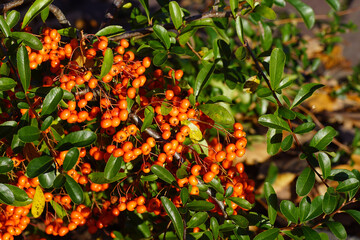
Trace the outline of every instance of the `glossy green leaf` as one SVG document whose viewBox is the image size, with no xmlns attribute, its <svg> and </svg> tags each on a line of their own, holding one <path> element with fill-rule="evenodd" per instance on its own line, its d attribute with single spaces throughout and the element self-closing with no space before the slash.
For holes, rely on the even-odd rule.
<svg viewBox="0 0 360 240">
<path fill-rule="evenodd" d="M 189 192 L 187 188 L 182 188 L 180 192 L 180 198 L 183 205 L 186 205 L 190 197 Z"/>
<path fill-rule="evenodd" d="M 354 220 L 356 220 L 360 225 L 360 211 L 352 209 L 348 209 L 343 211 L 345 212 L 354 218 Z"/>
<path fill-rule="evenodd" d="M 278 207 L 277 197 L 275 192 L 271 184 L 267 182 L 265 182 L 264 187 L 264 192 L 265 198 L 267 202 L 268 206 L 268 212 L 269 220 L 271 224 L 274 224 L 276 219 Z"/>
<path fill-rule="evenodd" d="M 200 93 L 201 91 L 210 79 L 215 69 L 215 64 L 204 62 L 200 68 L 200 70 L 196 78 L 193 89 L 194 89 L 194 96 L 197 97 Z"/>
<path fill-rule="evenodd" d="M 76 28 L 72 27 L 66 27 L 68 28 L 64 28 L 57 30 L 60 35 L 63 36 L 71 38 L 76 38 L 77 30 Z"/>
<path fill-rule="evenodd" d="M 56 202 L 52 200 L 51 199 L 50 203 L 53 208 L 55 211 L 57 217 L 63 219 L 66 215 L 67 217 L 67 213 L 66 211 L 61 205 Z"/>
<path fill-rule="evenodd" d="M 315 173 L 310 169 L 312 168 L 308 167 L 304 169 L 298 178 L 296 182 L 296 193 L 300 196 L 304 196 L 308 194 L 311 190 L 315 182 Z"/>
<path fill-rule="evenodd" d="M 212 203 L 202 200 L 194 200 L 186 205 L 187 208 L 194 211 L 209 211 L 213 209 L 214 209 L 215 205 Z"/>
<path fill-rule="evenodd" d="M 315 22 L 315 14 L 312 8 L 300 0 L 288 0 L 286 1 L 293 5 L 300 14 L 304 21 L 306 25 L 309 29 L 313 27 Z"/>
<path fill-rule="evenodd" d="M 307 226 L 302 226 L 301 229 L 305 237 L 305 239 L 317 240 L 321 240 L 321 238 L 318 232 Z"/>
<path fill-rule="evenodd" d="M 328 179 L 326 178 L 330 175 L 331 169 L 331 161 L 329 157 L 326 153 L 322 152 L 319 152 L 318 157 L 318 159 L 319 165 L 322 171 L 322 175 L 324 179 Z"/>
<path fill-rule="evenodd" d="M 310 210 L 308 214 L 304 220 L 304 221 L 308 221 L 313 219 L 319 216 L 323 213 L 322 208 L 323 196 L 317 196 L 311 203 L 311 205 Z"/>
<path fill-rule="evenodd" d="M 235 18 L 237 13 L 239 4 L 239 0 L 230 0 L 229 2 L 231 11 L 234 18 Z"/>
<path fill-rule="evenodd" d="M 282 130 L 275 129 L 270 127 L 267 133 L 267 150 L 268 154 L 273 155 L 277 154 L 279 151 L 281 146 L 282 140 Z"/>
<path fill-rule="evenodd" d="M 249 222 L 244 216 L 240 215 L 233 215 L 229 216 L 230 219 L 234 221 L 236 225 L 237 225 L 241 228 L 247 228 L 249 226 Z"/>
<path fill-rule="evenodd" d="M 329 215 L 330 214 L 336 209 L 338 201 L 338 199 L 336 195 L 329 193 L 329 191 L 325 193 L 323 198 L 322 209 L 324 213 Z"/>
<path fill-rule="evenodd" d="M 347 239 L 347 234 L 346 230 L 343 225 L 339 222 L 335 222 L 329 221 L 326 224 L 326 225 L 330 230 L 338 239 L 343 240 Z"/>
<path fill-rule="evenodd" d="M 281 81 L 284 70 L 284 69 L 286 58 L 285 54 L 282 49 L 276 48 L 272 50 L 272 51 L 270 59 L 270 82 L 273 89 L 276 90 L 278 87 Z"/>
<path fill-rule="evenodd" d="M 15 197 L 13 193 L 9 188 L 9 187 L 2 183 L 0 183 L 0 200 L 5 203 L 5 204 L 10 205 L 15 201 Z"/>
<path fill-rule="evenodd" d="M 64 92 L 63 91 L 60 87 L 55 87 L 50 90 L 50 91 L 46 96 L 43 102 L 43 105 L 41 113 L 42 116 L 53 113 L 57 108 L 58 104 L 59 104 L 63 97 Z"/>
<path fill-rule="evenodd" d="M 109 180 L 110 179 L 114 178 L 119 171 L 120 171 L 123 161 L 122 157 L 115 157 L 112 155 L 111 155 L 106 164 L 104 171 L 104 177 Z"/>
<path fill-rule="evenodd" d="M 296 208 L 294 203 L 288 200 L 282 200 L 280 204 L 280 210 L 281 212 L 287 219 L 293 223 L 297 224 L 299 215 L 299 210 Z"/>
<path fill-rule="evenodd" d="M 283 130 L 291 132 L 291 130 L 289 126 L 286 121 L 279 117 L 273 114 L 268 114 L 260 117 L 258 121 L 261 125 L 271 128 L 277 129 L 279 130 Z"/>
<path fill-rule="evenodd" d="M 341 182 L 340 182 L 336 189 L 336 191 L 341 192 L 347 192 L 352 190 L 358 188 L 360 183 L 358 179 L 352 178 L 351 178 Z"/>
<path fill-rule="evenodd" d="M 303 123 L 295 128 L 294 131 L 294 133 L 301 134 L 309 132 L 313 130 L 316 126 L 316 124 L 312 122 L 306 122 L 308 123 Z"/>
<path fill-rule="evenodd" d="M 97 138 L 96 134 L 94 132 L 85 130 L 81 130 L 81 131 L 72 132 L 67 135 L 57 144 L 55 148 L 60 151 L 62 151 L 67 150 L 73 147 L 84 147 L 89 145 L 95 142 Z"/>
<path fill-rule="evenodd" d="M 196 212 L 192 217 L 187 223 L 187 227 L 190 228 L 194 228 L 199 226 L 204 223 L 205 223 L 208 218 L 208 213 L 204 212 Z"/>
<path fill-rule="evenodd" d="M 255 236 L 254 240 L 274 240 L 278 237 L 280 230 L 277 228 L 272 228 L 274 229 L 269 229 Z"/>
<path fill-rule="evenodd" d="M 98 36 L 104 36 L 108 37 L 118 35 L 124 32 L 125 31 L 122 26 L 116 25 L 110 25 L 112 26 L 108 26 L 104 28 L 103 28 L 96 33 L 95 35 Z"/>
<path fill-rule="evenodd" d="M 225 199 L 226 198 L 230 197 L 233 193 L 234 188 L 230 186 L 226 189 L 225 193 L 224 197 L 225 195 Z"/>
<path fill-rule="evenodd" d="M 68 171 L 74 167 L 79 159 L 80 152 L 79 151 L 76 147 L 72 148 L 71 148 L 67 153 L 63 162 L 63 169 L 66 171 Z"/>
<path fill-rule="evenodd" d="M 336 11 L 339 11 L 340 9 L 340 4 L 339 0 L 326 0 L 329 5 Z"/>
<path fill-rule="evenodd" d="M 300 223 L 304 222 L 304 221 L 308 215 L 310 211 L 311 205 L 311 201 L 309 197 L 303 197 L 299 204 L 299 213 Z"/>
<path fill-rule="evenodd" d="M 212 231 L 214 238 L 214 239 L 218 239 L 219 231 L 219 224 L 216 218 L 215 217 L 211 217 L 210 222 L 210 228 Z"/>
<path fill-rule="evenodd" d="M 176 233 L 180 239 L 183 239 L 184 237 L 184 226 L 181 215 L 180 214 L 178 210 L 172 201 L 170 201 L 167 197 L 163 196 L 161 197 L 161 201 L 166 212 L 170 218 L 172 222 Z"/>
<path fill-rule="evenodd" d="M 153 107 L 149 106 L 147 106 L 144 111 L 144 119 L 143 124 L 141 128 L 141 132 L 142 132 L 148 127 L 152 124 L 153 120 L 155 115 Z"/>
<path fill-rule="evenodd" d="M 230 200 L 239 206 L 245 209 L 249 210 L 254 207 L 254 204 L 252 204 L 245 199 L 237 197 L 228 197 L 229 201 Z"/>
<path fill-rule="evenodd" d="M 0 157 L 0 174 L 6 173 L 12 170 L 14 166 L 13 160 L 11 158 L 5 157 Z"/>
<path fill-rule="evenodd" d="M 148 0 L 139 0 L 139 1 L 143 7 L 147 16 L 148 20 L 150 20 L 149 5 Z"/>
<path fill-rule="evenodd" d="M 169 4 L 169 10 L 171 18 L 172 21 L 176 29 L 179 29 L 182 25 L 182 16 L 183 14 L 181 9 L 179 5 L 176 1 L 171 1 Z"/>
<path fill-rule="evenodd" d="M 41 126 L 41 130 L 40 128 L 41 131 L 45 131 L 46 129 L 50 127 L 54 120 L 54 119 L 51 115 L 47 117 L 46 118 L 43 122 Z"/>
<path fill-rule="evenodd" d="M 154 54 L 153 62 L 154 66 L 160 66 L 165 63 L 168 58 L 168 54 L 166 52 L 162 51 L 158 52 L 156 52 L 155 56 Z"/>
<path fill-rule="evenodd" d="M 32 159 L 28 164 L 27 166 L 26 173 L 29 178 L 34 178 L 47 171 L 53 163 L 53 157 L 46 155 L 40 157 Z"/>
<path fill-rule="evenodd" d="M 281 144 L 281 148 L 284 152 L 288 151 L 291 147 L 293 143 L 293 136 L 291 135 L 289 135 L 285 137 Z"/>
<path fill-rule="evenodd" d="M 250 8 L 254 8 L 254 0 L 246 0 L 246 2 L 252 7 Z"/>
<path fill-rule="evenodd" d="M 111 48 L 107 48 L 105 52 L 104 59 L 101 68 L 101 72 L 99 78 L 99 79 L 103 78 L 106 74 L 108 74 L 111 68 L 112 68 L 113 62 L 113 50 L 112 52 Z"/>
<path fill-rule="evenodd" d="M 273 41 L 272 31 L 269 25 L 263 22 L 262 23 L 263 31 L 261 32 L 261 36 L 260 41 L 261 39 L 261 45 L 265 51 L 269 50 L 271 48 Z"/>
<path fill-rule="evenodd" d="M 171 44 L 169 35 L 167 31 L 163 26 L 159 25 L 154 25 L 153 28 L 153 30 L 155 34 L 160 40 L 164 45 L 167 48 L 165 49 L 169 49 Z"/>
<path fill-rule="evenodd" d="M 274 20 L 278 17 L 277 16 L 273 9 L 271 9 L 271 8 L 264 5 L 257 5 L 254 10 L 254 12 L 258 13 L 260 15 L 265 18 L 266 18 L 270 20 Z"/>
<path fill-rule="evenodd" d="M 230 126 L 234 124 L 235 120 L 234 121 L 234 116 L 224 107 L 218 104 L 202 104 L 198 106 L 198 110 L 199 109 L 205 114 L 217 123 L 224 125 Z"/>
<path fill-rule="evenodd" d="M 326 148 L 332 141 L 333 139 L 337 134 L 336 130 L 333 128 L 329 126 L 326 126 L 326 127 L 318 131 L 313 137 L 310 142 L 309 146 L 314 148 L 318 150 L 322 150 Z"/>
<path fill-rule="evenodd" d="M 8 12 L 6 17 L 6 21 L 10 29 L 11 29 L 17 24 L 20 19 L 20 13 L 18 11 L 14 10 L 13 10 L 9 12 Z"/>
<path fill-rule="evenodd" d="M 45 23 L 49 15 L 49 7 L 46 7 L 45 9 L 41 11 L 41 18 L 44 23 Z"/>
<path fill-rule="evenodd" d="M 66 180 L 65 185 L 65 189 L 68 194 L 73 202 L 77 204 L 81 204 L 82 203 L 84 199 L 84 195 L 83 191 L 81 187 L 73 178 L 66 174 L 65 173 Z"/>
<path fill-rule="evenodd" d="M 221 183 L 217 178 L 213 178 L 211 182 L 207 183 L 218 192 L 221 194 L 224 194 L 224 189 Z"/>
<path fill-rule="evenodd" d="M 36 0 L 30 7 L 28 11 L 26 13 L 23 20 L 21 28 L 22 29 L 26 26 L 27 26 L 30 21 L 31 21 L 47 7 L 54 1 L 52 0 Z"/>
<path fill-rule="evenodd" d="M 12 33 L 11 34 L 10 28 L 8 24 L 5 20 L 3 16 L 1 14 L 0 17 L 0 29 L 2 33 L 3 33 L 5 37 L 9 37 Z"/>
<path fill-rule="evenodd" d="M 13 37 L 24 42 L 26 45 L 33 49 L 37 50 L 41 50 L 43 47 L 42 43 L 41 42 L 37 37 L 29 33 L 25 32 L 12 32 L 12 37 Z"/>
<path fill-rule="evenodd" d="M 49 188 L 53 186 L 54 181 L 56 177 L 55 175 L 55 171 L 53 169 L 52 171 L 48 171 L 44 173 L 39 175 L 38 178 L 40 185 L 44 188 Z"/>
<path fill-rule="evenodd" d="M 304 84 L 300 89 L 295 97 L 291 106 L 291 108 L 293 108 L 300 104 L 308 98 L 318 89 L 324 86 L 323 84 L 313 83 L 307 83 L 309 84 Z"/>
<path fill-rule="evenodd" d="M 11 191 L 14 194 L 15 200 L 11 205 L 12 206 L 20 207 L 21 206 L 26 206 L 30 204 L 33 200 L 30 198 L 29 198 L 27 194 L 24 190 L 17 187 L 13 185 L 7 184 L 5 184 Z M 1 200 L 0 198 L 0 202 L 3 203 L 5 202 L 1 201 Z"/>
<path fill-rule="evenodd" d="M 235 27 L 237 35 L 241 43 L 244 45 L 245 41 L 244 40 L 244 36 L 243 27 L 242 20 L 240 16 L 237 16 L 235 19 Z"/>
<path fill-rule="evenodd" d="M 64 174 L 61 174 L 57 175 L 53 183 L 53 187 L 56 188 L 60 188 L 65 184 L 66 180 L 65 176 Z M 89 176 L 90 178 L 90 175 Z"/>
<path fill-rule="evenodd" d="M 99 184 L 111 183 L 119 180 L 126 177 L 127 176 L 125 172 L 118 172 L 114 177 L 110 179 L 106 179 L 104 176 L 104 172 L 93 172 L 88 175 L 88 176 L 90 180 L 94 183 Z"/>
<path fill-rule="evenodd" d="M 151 172 L 152 172 L 156 175 L 162 180 L 170 184 L 171 184 L 177 181 L 176 180 L 174 176 L 166 169 L 165 168 L 158 165 L 152 165 L 151 168 Z"/>
<path fill-rule="evenodd" d="M 26 126 L 19 129 L 18 134 L 20 140 L 27 143 L 28 142 L 32 142 L 38 140 L 40 136 L 40 131 L 37 127 L 31 126 Z"/>
<path fill-rule="evenodd" d="M 17 53 L 17 67 L 21 83 L 25 92 L 27 91 L 30 85 L 31 73 L 30 69 L 28 53 L 26 47 L 22 45 L 21 45 L 18 50 Z"/>
</svg>

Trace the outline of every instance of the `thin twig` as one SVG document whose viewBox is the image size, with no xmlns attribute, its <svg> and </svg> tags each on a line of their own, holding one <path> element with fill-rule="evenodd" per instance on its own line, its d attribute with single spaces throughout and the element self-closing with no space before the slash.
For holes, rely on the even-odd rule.
<svg viewBox="0 0 360 240">
<path fill-rule="evenodd" d="M 114 19 L 114 14 L 115 16 L 117 12 L 119 8 L 120 8 L 124 5 L 125 1 L 126 0 L 113 0 L 113 1 L 110 7 L 108 8 L 103 21 L 100 25 L 100 29 L 104 28 L 106 26 Z"/>
<path fill-rule="evenodd" d="M 71 25 L 71 24 L 67 19 L 66 17 L 60 9 L 56 6 L 52 4 L 50 4 L 49 7 L 50 13 L 51 11 L 54 16 L 55 16 L 58 21 L 62 26 L 63 27 L 70 27 Z"/>
<path fill-rule="evenodd" d="M 10 10 L 19 6 L 20 6 L 26 2 L 29 2 L 29 0 L 14 0 L 14 1 L 7 3 L 1 4 L 0 7 L 0 14 L 4 13 Z"/>
<path fill-rule="evenodd" d="M 195 50 L 191 45 L 189 42 L 186 43 L 187 45 L 190 49 L 199 59 L 200 61 L 201 59 L 201 58 L 200 54 L 196 51 Z"/>
</svg>

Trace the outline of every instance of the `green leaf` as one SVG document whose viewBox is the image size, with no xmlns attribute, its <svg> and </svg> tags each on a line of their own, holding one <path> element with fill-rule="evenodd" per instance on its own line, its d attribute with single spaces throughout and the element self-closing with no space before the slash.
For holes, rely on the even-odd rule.
<svg viewBox="0 0 360 240">
<path fill-rule="evenodd" d="M 360 225 L 360 211 L 359 211 L 352 209 L 347 209 L 349 210 L 344 210 L 344 212 L 345 212 L 354 218 L 354 220 L 356 220 Z"/>
<path fill-rule="evenodd" d="M 323 196 L 317 196 L 311 203 L 311 205 L 310 210 L 308 214 L 304 220 L 305 221 L 309 221 L 319 216 L 323 213 L 322 208 Z"/>
<path fill-rule="evenodd" d="M 244 39 L 243 27 L 242 20 L 240 16 L 237 16 L 235 19 L 235 27 L 237 35 L 241 43 L 244 45 L 245 42 Z"/>
<path fill-rule="evenodd" d="M 224 189 L 221 183 L 218 179 L 214 178 L 213 177 L 212 181 L 209 182 L 209 185 L 213 188 L 218 192 L 221 194 L 224 194 Z"/>
<path fill-rule="evenodd" d="M 342 182 L 340 182 L 336 189 L 336 191 L 341 192 L 346 192 L 350 191 L 359 187 L 359 183 L 360 183 L 358 179 L 352 178 L 350 178 Z"/>
<path fill-rule="evenodd" d="M 324 149 L 331 143 L 333 139 L 337 134 L 336 130 L 333 128 L 329 126 L 326 126 L 326 127 L 320 130 L 315 134 L 310 142 L 309 146 L 314 148 L 318 150 L 322 150 Z"/>
<path fill-rule="evenodd" d="M 270 183 L 266 182 L 265 181 L 264 188 L 264 192 L 265 198 L 268 204 L 268 212 L 269 220 L 272 225 L 274 224 L 276 219 L 278 206 L 277 197 L 275 192 L 273 188 Z"/>
<path fill-rule="evenodd" d="M 324 195 L 322 206 L 322 209 L 324 213 L 329 215 L 330 214 L 336 209 L 338 201 L 338 199 L 336 195 L 329 193 L 329 191 L 327 191 Z"/>
<path fill-rule="evenodd" d="M 213 209 L 214 209 L 215 205 L 212 203 L 202 200 L 194 200 L 186 205 L 187 208 L 194 211 L 209 211 Z"/>
<path fill-rule="evenodd" d="M 71 38 L 76 38 L 77 30 L 76 28 L 72 27 L 69 27 L 65 28 L 57 30 L 60 35 L 63 36 Z"/>
<path fill-rule="evenodd" d="M 160 66 L 165 63 L 168 58 L 168 56 L 167 52 L 161 51 L 157 52 L 156 53 L 154 56 L 153 61 L 154 66 Z"/>
<path fill-rule="evenodd" d="M 12 32 L 12 37 L 17 38 L 15 39 L 21 40 L 28 46 L 33 49 L 37 50 L 41 50 L 43 47 L 43 46 L 40 40 L 35 36 L 29 33 L 25 32 Z"/>
<path fill-rule="evenodd" d="M 279 117 L 275 115 L 271 114 L 267 114 L 260 117 L 258 121 L 259 121 L 260 124 L 267 127 L 276 129 L 281 130 L 283 130 L 291 132 L 291 130 L 289 126 L 286 121 Z"/>
<path fill-rule="evenodd" d="M 318 157 L 318 159 L 319 165 L 322 171 L 322 175 L 324 179 L 328 179 L 326 178 L 330 175 L 331 169 L 331 161 L 329 157 L 326 153 L 322 152 L 319 152 Z"/>
<path fill-rule="evenodd" d="M 56 145 L 55 149 L 62 151 L 67 150 L 73 147 L 84 147 L 89 145 L 95 142 L 97 138 L 96 134 L 94 132 L 85 130 L 81 130 L 81 131 L 72 132 L 67 135 Z"/>
<path fill-rule="evenodd" d="M 18 132 L 19 137 L 21 141 L 28 143 L 28 142 L 32 142 L 38 140 L 41 132 L 40 131 L 37 127 L 31 126 L 24 126 L 26 127 L 22 127 Z"/>
<path fill-rule="evenodd" d="M 154 25 L 153 28 L 155 34 L 160 40 L 164 45 L 167 48 L 165 49 L 169 49 L 171 44 L 169 35 L 167 31 L 163 26 L 159 25 Z"/>
<path fill-rule="evenodd" d="M 139 1 L 143 7 L 147 16 L 148 20 L 150 20 L 149 5 L 148 0 L 139 0 Z"/>
<path fill-rule="evenodd" d="M 180 214 L 178 210 L 172 201 L 170 201 L 167 197 L 163 196 L 161 197 L 161 201 L 165 210 L 170 218 L 174 226 L 175 231 L 179 238 L 182 239 L 184 238 L 184 226 L 181 215 Z"/>
<path fill-rule="evenodd" d="M 27 166 L 26 173 L 29 178 L 34 178 L 47 171 L 53 163 L 53 159 L 51 156 L 45 155 L 40 157 L 32 159 Z"/>
<path fill-rule="evenodd" d="M 152 165 L 151 168 L 151 172 L 152 172 L 156 175 L 162 180 L 170 184 L 171 184 L 177 181 L 176 180 L 174 176 L 166 169 L 165 168 L 158 165 Z"/>
<path fill-rule="evenodd" d="M 42 11 L 41 12 L 41 18 L 43 22 L 44 23 L 45 23 L 48 17 L 49 13 L 49 7 L 47 7 Z"/>
<path fill-rule="evenodd" d="M 9 187 L 2 183 L 0 183 L 0 200 L 5 203 L 5 204 L 10 205 L 15 202 L 15 197 L 13 193 L 9 188 Z"/>
<path fill-rule="evenodd" d="M 63 162 L 63 169 L 66 171 L 68 171 L 74 167 L 79 159 L 80 152 L 79 151 L 76 147 L 72 148 L 71 148 L 67 153 Z"/>
<path fill-rule="evenodd" d="M 255 236 L 254 240 L 274 240 L 278 237 L 280 230 L 277 228 L 272 228 L 274 229 L 269 229 Z"/>
<path fill-rule="evenodd" d="M 120 171 L 123 161 L 122 157 L 115 157 L 112 155 L 111 155 L 106 164 L 104 171 L 104 177 L 109 180 L 110 179 L 114 178 L 119 171 Z"/>
<path fill-rule="evenodd" d="M 179 5 L 176 1 L 171 1 L 169 4 L 169 10 L 171 18 L 172 21 L 176 29 L 179 29 L 182 25 L 182 19 L 183 13 Z"/>
<path fill-rule="evenodd" d="M 280 204 L 280 210 L 283 215 L 290 221 L 293 223 L 297 224 L 298 220 L 298 214 L 299 212 L 297 208 L 296 208 L 294 203 L 288 200 L 282 200 Z"/>
<path fill-rule="evenodd" d="M 25 92 L 28 90 L 30 84 L 31 74 L 29 62 L 29 59 L 27 50 L 25 46 L 21 45 L 18 50 L 17 53 L 17 67 L 20 79 L 21 82 Z"/>
<path fill-rule="evenodd" d="M 210 222 L 210 228 L 212 231 L 214 238 L 214 239 L 218 239 L 219 231 L 219 225 L 217 219 L 215 217 L 211 217 Z"/>
<path fill-rule="evenodd" d="M 316 126 L 316 124 L 312 122 L 306 122 L 308 123 L 304 123 L 300 125 L 294 129 L 294 133 L 301 134 L 309 132 L 313 130 Z"/>
<path fill-rule="evenodd" d="M 29 198 L 27 194 L 24 190 L 17 187 L 13 185 L 7 184 L 5 184 L 11 191 L 14 194 L 15 200 L 11 205 L 12 206 L 20 207 L 21 206 L 26 206 L 30 204 L 33 200 L 30 198 Z M 0 202 L 5 203 L 1 200 L 0 198 Z"/>
<path fill-rule="evenodd" d="M 269 25 L 263 22 L 261 22 L 262 27 L 263 25 L 263 30 L 261 34 L 261 45 L 265 51 L 269 50 L 271 48 L 273 41 L 272 31 Z"/>
<path fill-rule="evenodd" d="M 192 217 L 187 223 L 187 227 L 190 228 L 194 228 L 199 226 L 204 223 L 205 223 L 208 218 L 208 213 L 204 212 L 196 212 Z"/>
<path fill-rule="evenodd" d="M 299 0 L 286 0 L 292 5 L 293 5 L 300 14 L 304 21 L 308 29 L 312 28 L 315 22 L 315 15 L 313 10 L 310 6 L 306 5 L 303 1 Z"/>
<path fill-rule="evenodd" d="M 244 216 L 240 215 L 233 215 L 229 216 L 230 219 L 234 221 L 236 225 L 237 225 L 241 228 L 247 228 L 249 226 L 249 222 Z"/>
<path fill-rule="evenodd" d="M 50 90 L 50 91 L 46 96 L 43 102 L 43 105 L 41 113 L 42 116 L 53 113 L 57 108 L 58 104 L 59 104 L 63 97 L 64 92 L 63 91 L 60 87 L 55 87 Z"/>
<path fill-rule="evenodd" d="M 281 148 L 284 152 L 288 151 L 291 147 L 293 143 L 293 136 L 291 135 L 289 135 L 285 137 L 281 144 Z"/>
<path fill-rule="evenodd" d="M 237 197 L 229 197 L 228 199 L 230 200 L 242 208 L 247 209 L 245 210 L 249 210 L 254 207 L 254 204 L 252 204 L 245 199 Z"/>
<path fill-rule="evenodd" d="M 303 233 L 305 237 L 305 239 L 317 240 L 321 240 L 321 238 L 318 232 L 307 226 L 302 226 L 301 228 Z"/>
<path fill-rule="evenodd" d="M 36 0 L 30 7 L 28 11 L 26 13 L 23 20 L 21 28 L 22 29 L 26 26 L 27 26 L 30 21 L 31 21 L 47 7 L 51 4 L 53 0 Z"/>
<path fill-rule="evenodd" d="M 233 187 L 229 186 L 226 190 L 225 193 L 224 197 L 225 195 L 225 199 L 226 198 L 230 197 L 233 193 Z"/>
<path fill-rule="evenodd" d="M 104 176 L 104 172 L 93 172 L 89 174 L 88 177 L 93 183 L 100 184 L 111 183 L 117 181 L 126 177 L 128 175 L 124 172 L 118 172 L 114 177 L 110 179 L 106 179 Z"/>
<path fill-rule="evenodd" d="M 0 29 L 2 33 L 3 33 L 5 37 L 7 37 L 11 36 L 12 33 L 11 33 L 9 25 L 7 23 L 2 15 L 0 15 Z"/>
<path fill-rule="evenodd" d="M 247 0 L 245 1 L 249 4 L 252 9 L 254 8 L 254 0 Z"/>
<path fill-rule="evenodd" d="M 198 110 L 199 109 L 205 114 L 217 123 L 228 126 L 230 126 L 234 124 L 234 118 L 232 114 L 225 108 L 222 106 L 218 104 L 202 104 L 198 106 Z"/>
<path fill-rule="evenodd" d="M 13 132 L 17 125 L 17 122 L 15 121 L 7 121 L 1 124 L 0 125 L 0 135 L 1 137 L 5 137 L 12 133 L 13 133 Z"/>
<path fill-rule="evenodd" d="M 304 169 L 298 178 L 296 182 L 296 193 L 300 196 L 304 196 L 308 194 L 311 190 L 315 182 L 315 173 L 310 169 L 312 168 L 308 167 Z"/>
<path fill-rule="evenodd" d="M 339 11 L 340 9 L 340 4 L 339 0 L 326 0 L 329 5 L 336 11 Z"/>
<path fill-rule="evenodd" d="M 118 35 L 125 31 L 122 26 L 116 25 L 110 25 L 112 26 L 108 26 L 98 31 L 95 35 L 98 36 L 104 36 L 109 37 L 113 36 Z"/>
<path fill-rule="evenodd" d="M 82 203 L 84 199 L 84 195 L 83 191 L 81 187 L 73 178 L 66 174 L 65 173 L 66 180 L 65 185 L 65 189 L 68 194 L 73 202 L 77 204 L 81 204 Z"/>
<path fill-rule="evenodd" d="M 308 98 L 318 89 L 324 86 L 323 84 L 313 83 L 307 83 L 309 84 L 304 84 L 300 89 L 295 97 L 291 106 L 291 109 L 295 107 L 300 104 Z"/>
<path fill-rule="evenodd" d="M 56 177 L 55 175 L 55 171 L 53 170 L 51 170 L 39 175 L 38 178 L 40 185 L 44 188 L 49 188 L 53 186 L 54 181 Z"/>
<path fill-rule="evenodd" d="M 230 0 L 229 2 L 231 11 L 234 18 L 236 18 L 236 16 L 238 9 L 239 4 L 239 0 Z"/>
<path fill-rule="evenodd" d="M 346 230 L 343 225 L 339 222 L 336 222 L 328 221 L 326 224 L 329 228 L 332 233 L 339 239 L 347 239 L 347 234 Z"/>
<path fill-rule="evenodd" d="M 5 157 L 0 157 L 0 174 L 6 173 L 12 170 L 14 166 L 13 160 L 11 158 Z"/>
<path fill-rule="evenodd" d="M 149 106 L 147 106 L 144 111 L 144 119 L 143 124 L 141 128 L 141 132 L 142 132 L 152 124 L 153 120 L 155 115 L 153 107 Z"/>
<path fill-rule="evenodd" d="M 60 174 L 57 176 L 56 177 L 53 183 L 53 187 L 56 188 L 60 188 L 65 184 L 66 180 L 65 176 L 63 175 L 65 174 Z"/>
<path fill-rule="evenodd" d="M 7 13 L 6 21 L 10 29 L 11 29 L 17 24 L 20 19 L 20 13 L 18 11 L 14 10 L 11 11 Z"/>
<path fill-rule="evenodd" d="M 286 56 L 282 49 L 276 48 L 272 51 L 270 59 L 270 82 L 273 89 L 276 90 L 278 87 L 281 81 L 284 70 L 285 63 L 286 59 Z M 259 5 L 257 8 L 260 7 Z"/>
<path fill-rule="evenodd" d="M 40 128 L 41 131 L 45 131 L 46 129 L 50 127 L 54 120 L 54 119 L 51 115 L 47 117 L 46 118 L 43 122 L 41 126 L 41 130 Z"/>
<path fill-rule="evenodd" d="M 103 78 L 106 74 L 108 74 L 111 68 L 112 68 L 113 62 L 113 50 L 112 52 L 111 48 L 107 48 L 105 52 L 104 59 L 101 68 L 101 72 L 99 78 L 99 79 Z"/>
<path fill-rule="evenodd" d="M 180 194 L 180 198 L 182 202 L 183 205 L 186 205 L 190 197 L 189 193 L 187 188 L 182 188 Z"/>
<path fill-rule="evenodd" d="M 267 133 L 267 150 L 268 154 L 273 155 L 277 154 L 281 146 L 282 140 L 282 130 L 275 129 L 270 127 Z"/>
<path fill-rule="evenodd" d="M 309 197 L 303 197 L 299 204 L 299 211 L 300 223 L 304 222 L 304 221 L 308 215 L 310 211 L 311 205 L 311 201 Z"/>
<path fill-rule="evenodd" d="M 215 65 L 213 62 L 213 64 L 205 62 L 204 62 L 200 68 L 200 70 L 198 74 L 197 75 L 194 85 L 194 94 L 196 98 L 200 93 L 201 91 L 210 79 L 215 69 Z"/>
<path fill-rule="evenodd" d="M 254 12 L 258 13 L 260 15 L 265 18 L 269 19 L 270 20 L 274 20 L 278 17 L 277 16 L 273 9 L 270 8 L 264 5 L 257 5 L 254 10 Z"/>
<path fill-rule="evenodd" d="M 50 202 L 51 205 L 55 211 L 57 217 L 63 219 L 66 215 L 67 217 L 67 213 L 65 209 L 60 205 L 56 202 L 52 200 Z"/>
</svg>

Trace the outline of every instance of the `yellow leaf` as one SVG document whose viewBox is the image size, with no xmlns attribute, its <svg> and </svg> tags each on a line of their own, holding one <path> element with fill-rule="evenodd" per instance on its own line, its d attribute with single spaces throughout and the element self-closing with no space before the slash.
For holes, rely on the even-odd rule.
<svg viewBox="0 0 360 240">
<path fill-rule="evenodd" d="M 249 93 L 254 93 L 259 85 L 260 84 L 260 80 L 256 77 L 258 76 L 253 76 L 251 77 L 247 80 L 246 81 L 243 88 L 243 91 Z"/>
<path fill-rule="evenodd" d="M 38 186 L 37 185 L 35 194 L 34 196 L 32 205 L 31 212 L 34 218 L 38 218 L 42 213 L 44 209 L 45 205 L 45 199 L 44 194 L 40 186 Z"/>
</svg>

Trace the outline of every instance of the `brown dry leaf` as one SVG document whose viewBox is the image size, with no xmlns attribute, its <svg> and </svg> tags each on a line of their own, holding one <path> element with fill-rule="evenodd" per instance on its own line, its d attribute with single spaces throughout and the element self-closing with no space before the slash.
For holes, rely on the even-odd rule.
<svg viewBox="0 0 360 240">
<path fill-rule="evenodd" d="M 324 65 L 326 69 L 337 68 L 341 67 L 344 68 L 348 68 L 352 65 L 351 64 L 343 55 L 343 51 L 342 46 L 339 45 L 335 45 L 330 54 L 328 54 L 320 53 L 319 56 L 320 59 Z"/>
<path fill-rule="evenodd" d="M 296 178 L 296 174 L 288 172 L 284 173 L 282 173 L 278 174 L 276 179 L 274 183 L 272 185 L 279 199 L 290 199 L 291 197 L 291 192 L 292 188 L 291 184 L 294 180 Z M 256 190 L 256 194 L 259 194 L 263 192 L 263 185 Z"/>
<path fill-rule="evenodd" d="M 258 163 L 262 163 L 266 161 L 270 158 L 270 156 L 267 152 L 267 147 L 265 142 L 255 142 L 249 147 L 248 147 L 244 156 L 235 160 L 236 164 L 238 162 L 244 162 L 248 165 L 254 165 Z"/>
<path fill-rule="evenodd" d="M 330 97 L 328 93 L 323 91 L 318 91 L 313 94 L 306 102 L 314 112 L 329 111 L 331 112 L 341 110 L 344 108 L 344 102 L 338 98 L 335 99 Z"/>
<path fill-rule="evenodd" d="M 26 160 L 30 161 L 35 158 L 40 157 L 41 155 L 38 151 L 34 144 L 32 143 L 26 143 L 23 150 L 23 153 Z"/>
</svg>

